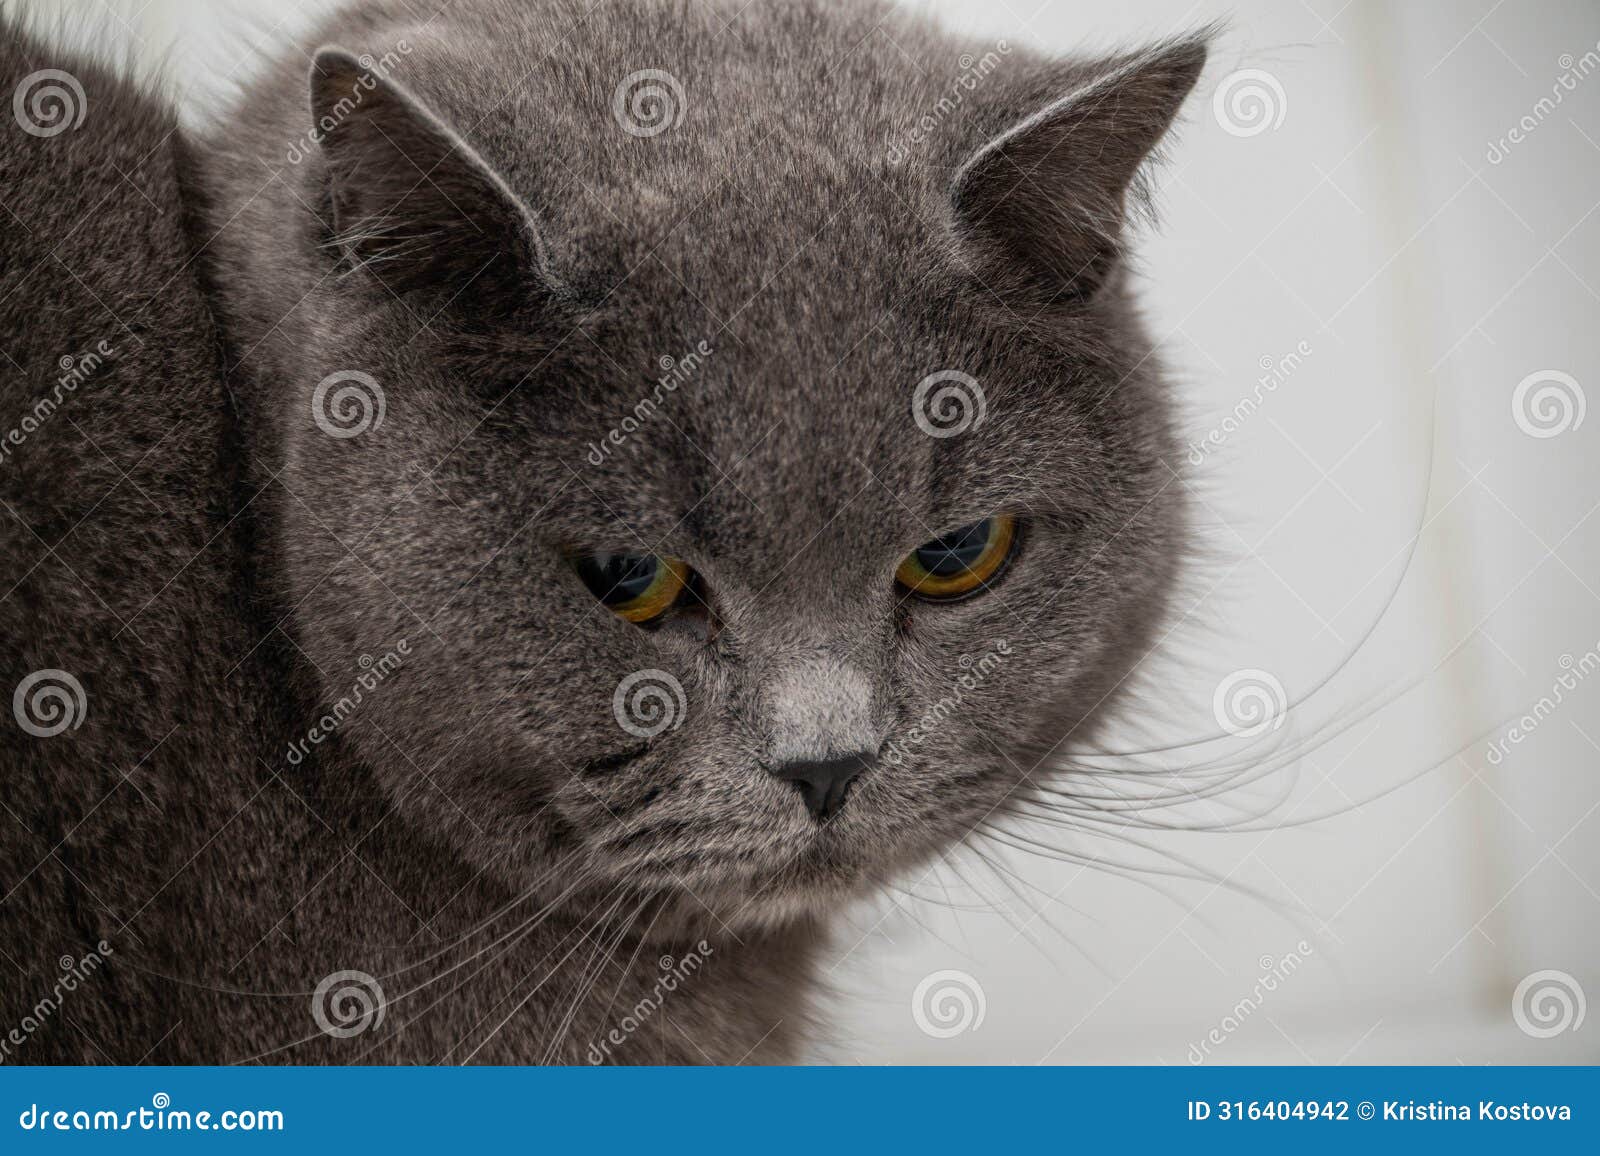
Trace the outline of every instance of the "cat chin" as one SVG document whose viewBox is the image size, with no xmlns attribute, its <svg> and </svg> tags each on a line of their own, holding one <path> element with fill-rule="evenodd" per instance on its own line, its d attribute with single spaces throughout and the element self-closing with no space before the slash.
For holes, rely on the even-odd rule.
<svg viewBox="0 0 1600 1156">
<path fill-rule="evenodd" d="M 791 861 L 765 869 L 752 868 L 729 874 L 662 877 L 634 882 L 660 896 L 663 902 L 654 937 L 672 941 L 695 929 L 705 930 L 708 920 L 712 928 L 738 933 L 791 930 L 798 926 L 827 923 L 849 905 L 870 898 L 878 889 L 874 873 L 816 860 L 801 864 Z"/>
</svg>

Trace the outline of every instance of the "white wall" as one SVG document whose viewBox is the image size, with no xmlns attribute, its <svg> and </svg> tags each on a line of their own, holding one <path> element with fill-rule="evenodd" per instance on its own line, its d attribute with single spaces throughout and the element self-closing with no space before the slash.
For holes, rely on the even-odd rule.
<svg viewBox="0 0 1600 1156">
<path fill-rule="evenodd" d="M 1099 867 L 1012 855 L 1006 881 L 969 855 L 907 888 L 918 896 L 860 913 L 834 957 L 837 1039 L 817 1056 L 847 1062 L 1185 1062 L 1190 1050 L 1251 994 L 1263 968 L 1308 943 L 1308 960 L 1210 1049 L 1213 1062 L 1564 1062 L 1600 1060 L 1600 1022 L 1540 1040 L 1516 1028 L 1511 991 L 1529 972 L 1557 968 L 1600 995 L 1600 678 L 1586 681 L 1497 766 L 1473 735 L 1530 709 L 1564 670 L 1600 643 L 1600 415 L 1557 437 L 1530 437 L 1512 418 L 1513 390 L 1536 370 L 1563 370 L 1594 396 L 1600 381 L 1600 72 L 1578 81 L 1547 116 L 1534 106 L 1600 39 L 1600 13 L 1590 4 L 1409 3 L 1071 4 L 1025 0 L 922 0 L 958 26 L 1062 51 L 1134 42 L 1226 16 L 1231 24 L 1193 101 L 1171 164 L 1160 176 L 1163 229 L 1142 245 L 1152 325 L 1190 403 L 1190 436 L 1199 441 L 1253 391 L 1262 365 L 1307 344 L 1311 353 L 1202 464 L 1172 463 L 1205 504 L 1205 534 L 1220 560 L 1198 576 L 1161 662 L 1151 662 L 1144 731 L 1122 737 L 1130 748 L 1213 733 L 1212 690 L 1239 668 L 1269 670 L 1297 702 L 1339 669 L 1268 738 L 1283 753 L 1304 742 L 1305 758 L 1233 798 L 1145 816 L 1215 824 L 1277 798 L 1274 812 L 1239 833 L 1126 831 L 1155 852 L 1101 834 L 1040 834 Z M 180 74 L 249 69 L 247 45 L 298 26 L 321 3 L 253 5 L 254 33 L 220 40 L 221 12 L 200 0 L 113 4 L 149 52 L 175 42 Z M 968 973 L 986 1003 L 982 1026 L 939 1039 L 918 1027 L 911 1005 L 919 980 L 945 968 Z M 1218 85 L 1240 68 L 1270 73 L 1282 122 L 1251 136 L 1226 132 L 1212 105 Z M 1197 880 L 1108 873 L 1107 864 L 1161 865 L 1163 851 L 1196 865 Z M 1528 114 L 1538 126 L 1495 164 L 1485 150 Z M 1308 738 L 1340 719 L 1357 725 L 1324 745 Z M 1202 755 L 1236 755 L 1241 744 L 1214 743 Z M 1389 705 L 1367 718 L 1361 706 L 1377 694 Z M 1426 519 L 1414 559 L 1405 547 Z M 953 912 L 945 902 L 998 908 Z M 72 0 L 93 13 L 108 0 Z"/>
</svg>

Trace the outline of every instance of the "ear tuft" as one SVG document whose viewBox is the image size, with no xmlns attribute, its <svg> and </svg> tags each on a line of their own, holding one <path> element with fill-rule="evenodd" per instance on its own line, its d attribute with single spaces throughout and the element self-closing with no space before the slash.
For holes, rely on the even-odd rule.
<svg viewBox="0 0 1600 1156">
<path fill-rule="evenodd" d="M 345 262 L 382 282 L 399 297 L 409 293 L 435 294 L 448 303 L 468 292 L 476 307 L 487 298 L 513 309 L 518 298 L 549 287 L 544 252 L 532 213 L 467 142 L 406 89 L 343 48 L 329 46 L 316 52 L 310 74 L 310 106 L 326 169 L 325 205 L 331 226 L 330 242 Z"/>
<path fill-rule="evenodd" d="M 994 287 L 1050 300 L 1087 300 L 1105 280 L 1119 258 L 1130 193 L 1142 165 L 1163 138 L 1203 69 L 1208 48 L 1203 34 L 1164 44 L 1144 52 L 1108 61 L 1092 78 L 983 145 L 957 171 L 950 191 L 958 236 L 979 277 Z"/>
</svg>

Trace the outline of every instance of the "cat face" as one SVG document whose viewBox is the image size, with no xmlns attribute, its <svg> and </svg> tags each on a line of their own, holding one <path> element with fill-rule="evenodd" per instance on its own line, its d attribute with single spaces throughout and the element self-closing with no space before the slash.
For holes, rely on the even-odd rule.
<svg viewBox="0 0 1600 1156">
<path fill-rule="evenodd" d="M 899 94 L 840 98 L 864 123 L 699 105 L 659 141 L 619 132 L 607 104 L 538 78 L 523 97 L 480 118 L 458 65 L 418 44 L 406 80 L 379 78 L 344 50 L 323 49 L 313 70 L 312 115 L 332 124 L 303 177 L 322 259 L 302 351 L 302 389 L 284 401 L 283 537 L 298 641 L 335 694 L 360 670 L 356 658 L 407 640 L 406 664 L 366 698 L 342 739 L 376 770 L 407 820 L 522 887 L 621 889 L 686 896 L 731 925 L 817 911 L 939 853 L 1048 777 L 1053 747 L 1094 727 L 1151 635 L 1181 542 L 1164 396 L 1126 302 L 1117 244 L 1127 187 L 1194 80 L 1203 54 L 1194 43 L 1087 67 L 1026 62 L 918 163 L 890 164 L 877 131 L 930 96 L 915 71 L 876 61 Z M 775 124 L 746 178 L 729 159 Z M 717 84 L 684 44 L 678 66 L 690 82 Z M 742 49 L 729 42 L 722 66 L 737 73 Z"/>
</svg>

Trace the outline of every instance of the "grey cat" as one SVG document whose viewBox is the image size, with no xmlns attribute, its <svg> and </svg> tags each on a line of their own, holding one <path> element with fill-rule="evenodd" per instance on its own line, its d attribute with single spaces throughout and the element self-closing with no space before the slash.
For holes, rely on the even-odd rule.
<svg viewBox="0 0 1600 1156">
<path fill-rule="evenodd" d="M 1049 783 L 1060 744 L 1093 741 L 1156 632 L 1187 546 L 1169 394 L 1132 304 L 1123 244 L 1141 173 L 1203 67 L 1203 35 L 1108 59 L 1060 60 L 956 36 L 878 3 L 457 0 L 440 11 L 364 0 L 285 55 L 205 131 L 180 130 L 166 98 L 5 22 L 0 50 L 8 93 L 57 68 L 81 85 L 5 125 L 0 444 L 0 687 L 12 701 L 0 722 L 0 931 L 5 1059 L 15 1062 L 774 1062 L 796 1058 L 820 1024 L 814 963 L 838 907 L 945 852 Z"/>
</svg>

